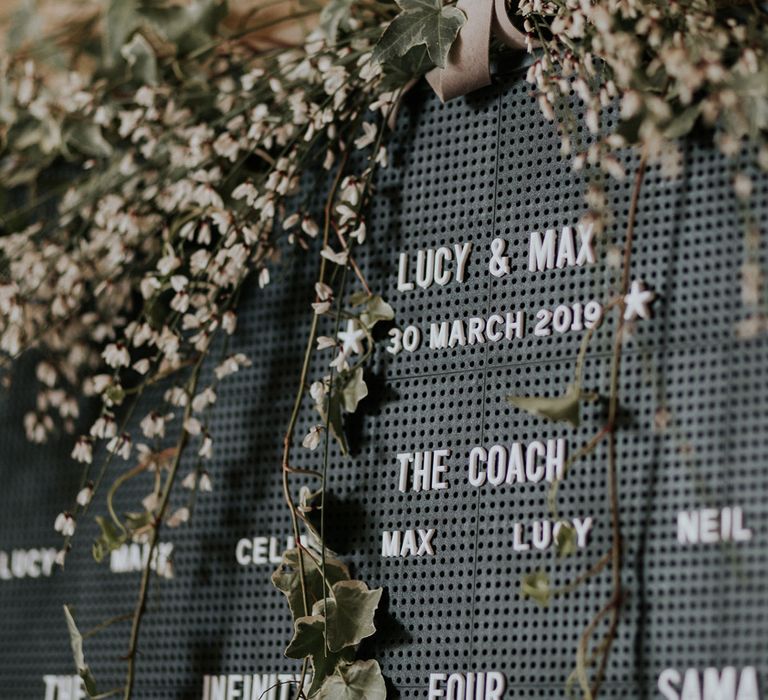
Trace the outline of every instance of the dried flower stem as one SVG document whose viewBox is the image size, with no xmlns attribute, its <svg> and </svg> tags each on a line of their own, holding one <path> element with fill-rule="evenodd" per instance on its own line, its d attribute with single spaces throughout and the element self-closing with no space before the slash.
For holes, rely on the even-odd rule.
<svg viewBox="0 0 768 700">
<path fill-rule="evenodd" d="M 577 675 L 585 700 L 596 700 L 604 677 L 608 659 L 617 630 L 622 599 L 621 572 L 622 546 L 616 461 L 616 423 L 619 401 L 619 378 L 622 356 L 624 325 L 625 298 L 629 287 L 632 248 L 640 194 L 646 170 L 647 154 L 643 151 L 637 168 L 631 200 L 625 237 L 622 275 L 611 366 L 608 414 L 606 429 L 608 440 L 608 491 L 612 534 L 611 551 L 612 596 L 584 631 L 580 639 L 577 652 Z M 598 624 L 608 614 L 610 614 L 609 628 L 602 645 L 599 666 L 591 685 L 587 677 L 586 666 L 589 643 Z"/>
<path fill-rule="evenodd" d="M 129 642 L 128 652 L 126 656 L 128 665 L 123 696 L 124 700 L 131 700 L 135 679 L 135 666 L 141 622 L 146 609 L 151 571 L 151 564 L 153 556 L 158 544 L 161 524 L 170 496 L 184 449 L 189 438 L 189 434 L 182 424 L 181 434 L 176 446 L 175 456 L 165 483 L 159 506 L 150 537 L 148 557 L 143 570 L 138 601 L 134 612 Z M 208 354 L 203 351 L 194 367 L 188 384 L 190 397 L 195 394 L 203 362 Z M 192 415 L 192 401 L 190 400 L 185 408 L 183 425 Z"/>
<path fill-rule="evenodd" d="M 112 617 L 106 620 L 87 631 L 82 634 L 83 639 L 87 639 L 100 633 L 100 632 L 114 624 L 132 619 L 134 613 L 126 613 Z"/>
<path fill-rule="evenodd" d="M 290 466 L 290 455 L 295 427 L 297 423 L 306 386 L 319 320 L 318 315 L 313 314 L 310 330 L 307 340 L 298 387 L 291 415 L 283 442 L 282 475 L 282 486 L 284 499 L 289 510 L 294 537 L 295 545 L 301 554 L 298 558 L 304 613 L 309 615 L 309 602 L 307 597 L 305 571 L 298 516 L 294 500 L 290 490 L 289 475 L 296 470 Z M 323 247 L 327 246 L 330 235 L 333 203 L 340 184 L 348 157 L 346 151 L 337 170 L 326 201 L 324 213 Z M 303 662 L 296 695 L 297 700 L 303 696 L 303 687 L 309 661 L 305 658 Z M 325 280 L 327 262 L 326 258 L 321 258 L 318 279 L 322 284 Z"/>
<path fill-rule="evenodd" d="M 321 490 L 321 522 L 320 526 L 321 544 L 322 549 L 321 554 L 322 577 L 324 582 L 327 582 L 326 571 L 326 550 L 325 531 L 326 511 L 325 507 L 326 501 L 327 474 L 329 460 L 330 438 L 330 409 L 326 412 Z M 334 335 L 338 337 L 342 316 L 343 299 L 349 265 L 344 267 L 338 296 Z M 328 616 L 324 614 L 324 651 L 331 652 L 328 640 Z M 329 391 L 329 402 L 332 395 L 335 376 L 335 372 L 332 367 L 330 376 Z M 324 601 L 326 601 L 326 589 L 333 595 L 332 589 L 324 585 L 323 589 L 324 595 Z M 352 260 L 350 255 L 348 261 Z"/>
</svg>

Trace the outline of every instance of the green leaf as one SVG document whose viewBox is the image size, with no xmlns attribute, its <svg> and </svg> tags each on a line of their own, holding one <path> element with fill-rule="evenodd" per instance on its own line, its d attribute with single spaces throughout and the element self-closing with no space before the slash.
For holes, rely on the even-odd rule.
<svg viewBox="0 0 768 700">
<path fill-rule="evenodd" d="M 335 45 L 338 37 L 340 27 L 348 22 L 351 7 L 352 7 L 354 0 L 331 0 L 322 10 L 320 16 L 320 27 L 326 39 L 329 46 Z"/>
<path fill-rule="evenodd" d="M 65 141 L 69 146 L 74 148 L 81 153 L 93 157 L 108 157 L 112 155 L 113 149 L 111 145 L 104 137 L 100 126 L 92 122 L 76 122 L 69 127 L 65 134 Z"/>
<path fill-rule="evenodd" d="M 150 24 L 164 39 L 173 43 L 181 53 L 189 53 L 208 45 L 219 23 L 227 14 L 227 0 L 188 0 L 183 5 L 166 3 L 152 5 L 146 4 L 140 10 L 141 19 Z"/>
<path fill-rule="evenodd" d="M 577 548 L 577 538 L 575 529 L 568 521 L 561 521 L 559 529 L 555 539 L 556 550 L 559 557 L 566 557 L 575 553 Z"/>
<path fill-rule="evenodd" d="M 308 694 L 313 695 L 322 685 L 327 677 L 332 674 L 340 661 L 349 661 L 353 659 L 354 650 L 338 652 L 329 652 L 325 643 L 325 629 L 326 621 L 324 615 L 314 615 L 300 618 L 296 621 L 294 636 L 285 653 L 287 657 L 301 660 L 307 657 L 311 658 L 313 667 L 312 682 Z"/>
<path fill-rule="evenodd" d="M 2 177 L 2 183 L 5 189 L 10 189 L 22 185 L 28 185 L 35 181 L 39 176 L 45 165 L 49 164 L 50 158 L 43 161 L 39 161 L 21 167 L 17 166 L 12 170 L 12 174 L 7 175 L 3 172 Z"/>
<path fill-rule="evenodd" d="M 105 28 L 103 39 L 104 63 L 108 69 L 122 64 L 121 50 L 137 27 L 140 21 L 138 14 L 138 0 L 110 0 L 105 19 Z"/>
<path fill-rule="evenodd" d="M 550 593 L 549 578 L 547 573 L 543 571 L 535 571 L 525 576 L 521 583 L 521 593 L 523 597 L 532 599 L 544 608 L 548 607 L 550 599 Z"/>
<path fill-rule="evenodd" d="M 97 562 L 101 562 L 106 555 L 122 546 L 126 541 L 127 535 L 119 530 L 110 519 L 98 515 L 95 519 L 101 531 L 99 536 L 94 542 L 92 546 L 92 553 L 93 557 Z"/>
<path fill-rule="evenodd" d="M 466 19 L 465 14 L 455 7 L 444 7 L 441 0 L 398 0 L 398 4 L 403 11 L 390 23 L 374 49 L 374 59 L 385 63 L 403 56 L 415 46 L 425 45 L 430 59 L 434 65 L 444 68 L 450 49 Z"/>
<path fill-rule="evenodd" d="M 107 388 L 105 394 L 107 399 L 108 398 L 110 402 L 116 405 L 121 405 L 125 397 L 125 390 L 118 383 Z"/>
<path fill-rule="evenodd" d="M 412 80 L 420 77 L 435 66 L 430 59 L 425 45 L 420 45 L 412 48 L 401 57 L 391 60 L 383 65 L 382 91 L 398 91 Z"/>
<path fill-rule="evenodd" d="M 512 405 L 533 415 L 551 420 L 568 422 L 576 429 L 580 424 L 580 408 L 581 390 L 579 384 L 570 384 L 564 395 L 557 397 L 548 397 L 528 396 L 524 397 L 508 396 L 507 399 Z"/>
<path fill-rule="evenodd" d="M 345 411 L 349 413 L 354 413 L 359 402 L 368 395 L 368 388 L 363 378 L 363 367 L 358 367 L 351 375 L 346 382 L 341 390 L 342 396 L 342 404 Z"/>
<path fill-rule="evenodd" d="M 295 622 L 294 629 L 294 636 L 285 651 L 285 655 L 289 658 L 300 660 L 317 653 L 324 645 L 325 616 L 321 615 L 299 617 Z"/>
<path fill-rule="evenodd" d="M 639 130 L 643 123 L 643 118 L 641 115 L 637 115 L 629 119 L 620 121 L 616 129 L 616 133 L 624 139 L 627 144 L 636 144 L 639 139 Z"/>
<path fill-rule="evenodd" d="M 324 613 L 327 618 L 328 647 L 333 652 L 338 652 L 344 648 L 354 646 L 375 633 L 374 616 L 382 594 L 383 589 L 369 590 L 364 582 L 355 580 L 337 582 L 333 587 L 333 596 L 317 602 L 312 614 Z"/>
<path fill-rule="evenodd" d="M 333 674 L 327 678 L 317 694 L 312 697 L 318 700 L 386 700 L 386 686 L 378 663 L 372 660 L 349 663 L 341 663 Z"/>
<path fill-rule="evenodd" d="M 388 321 L 394 319 L 394 312 L 391 306 L 383 300 L 381 296 L 374 295 L 367 298 L 366 306 L 366 310 L 360 314 L 360 321 L 370 330 L 380 321 Z"/>
<path fill-rule="evenodd" d="M 331 651 L 327 649 L 325 637 L 326 625 L 330 631 L 334 622 L 329 619 L 327 623 L 324 614 L 323 595 L 328 595 L 330 600 L 331 592 L 323 586 L 322 571 L 318 565 L 306 552 L 302 552 L 305 566 L 305 586 L 313 615 L 303 615 L 304 605 L 299 569 L 299 550 L 293 549 L 283 554 L 283 564 L 272 576 L 273 584 L 286 595 L 294 618 L 294 635 L 285 653 L 289 658 L 301 659 L 311 656 L 313 666 L 313 678 L 309 693 L 310 697 L 316 693 L 329 675 L 333 673 L 339 663 L 350 661 L 353 657 L 354 649 Z M 333 587 L 333 595 L 338 596 L 337 588 L 349 579 L 349 571 L 343 563 L 331 556 L 326 555 L 325 572 L 327 583 Z M 347 605 L 348 596 L 342 592 L 342 599 L 348 610 L 352 610 L 355 604 Z"/>
<path fill-rule="evenodd" d="M 370 297 L 368 293 L 363 290 L 360 290 L 350 295 L 349 299 L 349 303 L 354 307 L 360 306 L 366 303 Z"/>
<path fill-rule="evenodd" d="M 136 33 L 129 42 L 124 45 L 121 50 L 121 54 L 127 63 L 132 77 L 143 84 L 152 85 L 157 84 L 158 80 L 158 75 L 157 58 L 155 52 L 150 44 L 140 33 Z"/>
<path fill-rule="evenodd" d="M 73 657 L 77 671 L 84 683 L 86 691 L 90 697 L 97 694 L 95 679 L 88 666 L 85 662 L 83 648 L 83 639 L 78 629 L 73 616 L 68 606 L 64 604 L 63 608 L 69 634 Z"/>
<path fill-rule="evenodd" d="M 208 45 L 220 21 L 226 16 L 227 8 L 226 0 L 189 0 L 182 5 L 163 0 L 151 2 L 140 0 L 110 0 L 106 16 L 106 29 L 104 35 L 104 60 L 107 68 L 114 68 L 123 65 L 124 60 L 130 61 L 130 55 L 137 55 L 137 64 L 132 64 L 139 76 L 150 69 L 149 56 L 145 48 L 150 45 L 143 36 L 145 45 L 136 44 L 134 34 L 139 30 L 160 44 L 164 41 L 173 44 L 179 53 L 188 53 Z M 126 57 L 122 50 L 126 45 L 132 46 Z M 141 55 L 144 64 L 138 68 L 138 56 L 135 52 Z"/>
<path fill-rule="evenodd" d="M 315 406 L 322 419 L 329 426 L 331 433 L 337 441 L 342 454 L 345 455 L 349 453 L 349 448 L 344 431 L 342 413 L 343 395 L 343 391 L 336 387 L 326 402 L 320 402 Z"/>
<path fill-rule="evenodd" d="M 83 640 L 68 605 L 64 605 L 63 608 L 69 634 L 73 657 L 75 665 L 78 671 L 86 666 L 84 658 L 83 647 Z"/>
<path fill-rule="evenodd" d="M 136 513 L 130 512 L 125 514 L 125 525 L 127 530 L 132 533 L 142 530 L 151 525 L 154 519 L 150 513 L 144 511 L 140 513 Z"/>
<path fill-rule="evenodd" d="M 342 392 L 336 390 L 333 395 L 329 398 L 329 408 L 328 423 L 332 434 L 335 438 L 343 455 L 348 454 L 349 448 L 343 426 L 342 411 Z"/>
<path fill-rule="evenodd" d="M 306 616 L 318 600 L 322 600 L 325 590 L 323 584 L 322 571 L 312 557 L 305 552 L 301 552 L 302 559 L 304 564 L 305 580 L 309 609 L 305 609 L 299 567 L 299 549 L 292 549 L 284 552 L 281 565 L 272 575 L 271 579 L 274 586 L 286 596 L 294 621 Z M 337 582 L 349 579 L 349 571 L 344 563 L 330 555 L 326 554 L 325 572 L 328 584 L 332 586 Z"/>
<path fill-rule="evenodd" d="M 697 120 L 701 112 L 702 105 L 698 103 L 687 108 L 678 114 L 669 122 L 664 130 L 663 134 L 666 139 L 672 140 L 684 137 L 691 131 Z"/>
<path fill-rule="evenodd" d="M 312 660 L 313 672 L 312 682 L 307 695 L 311 697 L 320 689 L 328 677 L 335 672 L 340 663 L 348 663 L 354 661 L 356 649 L 346 649 L 339 652 L 329 652 L 324 643 L 318 652 L 311 657 Z"/>
</svg>

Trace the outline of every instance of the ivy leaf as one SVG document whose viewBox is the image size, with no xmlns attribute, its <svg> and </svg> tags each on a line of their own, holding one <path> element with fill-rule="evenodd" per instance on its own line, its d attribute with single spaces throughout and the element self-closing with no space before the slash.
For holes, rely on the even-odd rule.
<svg viewBox="0 0 768 700">
<path fill-rule="evenodd" d="M 556 550 L 559 557 L 566 557 L 575 553 L 577 548 L 577 541 L 575 528 L 568 521 L 561 521 L 559 530 L 555 539 Z"/>
<path fill-rule="evenodd" d="M 342 404 L 345 411 L 349 413 L 354 413 L 359 402 L 368 395 L 368 388 L 363 378 L 363 367 L 358 367 L 352 374 L 343 386 L 342 392 Z"/>
<path fill-rule="evenodd" d="M 430 59 L 425 45 L 419 45 L 412 48 L 398 59 L 384 64 L 383 71 L 382 90 L 387 91 L 397 91 L 412 80 L 422 76 L 434 66 Z"/>
<path fill-rule="evenodd" d="M 126 534 L 121 532 L 110 519 L 98 515 L 95 519 L 101 531 L 99 536 L 94 542 L 92 546 L 92 554 L 95 561 L 101 562 L 106 555 L 122 546 L 126 540 Z"/>
<path fill-rule="evenodd" d="M 167 40 L 175 44 L 180 52 L 187 53 L 196 50 L 209 43 L 220 21 L 227 15 L 227 0 L 189 0 L 182 5 L 166 3 L 145 4 L 140 11 L 141 18 L 147 22 Z"/>
<path fill-rule="evenodd" d="M 380 321 L 388 321 L 394 319 L 394 311 L 390 305 L 383 300 L 381 296 L 376 295 L 367 298 L 366 306 L 366 310 L 360 314 L 360 321 L 370 330 Z"/>
<path fill-rule="evenodd" d="M 349 448 L 344 430 L 342 416 L 342 391 L 335 391 L 329 399 L 329 408 L 328 423 L 331 431 L 338 443 L 342 454 L 347 456 Z"/>
<path fill-rule="evenodd" d="M 121 49 L 139 24 L 137 0 L 110 0 L 105 17 L 105 28 L 103 39 L 104 62 L 107 67 L 111 68 L 121 64 Z"/>
<path fill-rule="evenodd" d="M 543 571 L 535 571 L 525 576 L 521 583 L 521 593 L 523 597 L 532 599 L 542 607 L 544 608 L 548 607 L 551 593 L 549 583 L 549 578 L 547 573 Z"/>
<path fill-rule="evenodd" d="M 400 58 L 415 46 L 425 45 L 430 59 L 435 66 L 445 67 L 449 51 L 460 29 L 466 21 L 464 13 L 455 7 L 444 7 L 442 0 L 396 0 L 403 11 L 390 23 L 374 49 L 374 59 L 384 63 Z"/>
<path fill-rule="evenodd" d="M 64 604 L 63 608 L 69 634 L 71 647 L 76 668 L 79 675 L 82 679 L 84 683 L 86 691 L 90 697 L 97 694 L 95 679 L 88 666 L 85 662 L 83 648 L 83 639 L 78 629 L 73 616 L 68 606 Z"/>
<path fill-rule="evenodd" d="M 74 147 L 83 154 L 95 157 L 109 157 L 113 151 L 111 144 L 104 137 L 100 126 L 92 122 L 77 122 L 68 129 L 65 136 L 65 140 L 67 144 Z"/>
<path fill-rule="evenodd" d="M 50 159 L 45 159 L 38 163 L 24 167 L 15 167 L 10 175 L 3 174 L 3 181 L 4 189 L 12 189 L 21 185 L 28 185 L 38 178 L 41 172 L 49 163 Z"/>
<path fill-rule="evenodd" d="M 533 415 L 555 421 L 564 421 L 570 423 L 574 428 L 578 428 L 580 424 L 580 409 L 581 389 L 578 384 L 570 384 L 564 394 L 558 397 L 548 397 L 528 396 L 524 397 L 508 396 L 507 399 L 512 405 Z"/>
<path fill-rule="evenodd" d="M 354 0 L 331 0 L 322 10 L 320 14 L 320 27 L 329 45 L 335 45 L 341 25 L 347 20 Z"/>
<path fill-rule="evenodd" d="M 145 511 L 140 513 L 136 512 L 130 512 L 125 514 L 126 524 L 127 529 L 134 531 L 141 529 L 152 522 L 152 516 Z"/>
<path fill-rule="evenodd" d="M 308 692 L 309 697 L 318 691 L 327 677 L 333 673 L 340 661 L 351 661 L 354 657 L 354 649 L 338 652 L 329 652 L 325 643 L 325 631 L 326 621 L 324 615 L 313 615 L 300 618 L 296 621 L 294 636 L 285 652 L 286 657 L 300 660 L 307 657 L 311 658 L 313 667 L 312 682 Z"/>
<path fill-rule="evenodd" d="M 300 487 L 298 509 L 304 516 L 304 522 L 310 532 L 310 535 L 315 538 L 317 542 L 321 541 L 319 528 L 320 526 L 322 498 L 322 489 L 312 491 L 307 485 Z"/>
<path fill-rule="evenodd" d="M 112 404 L 121 405 L 125 397 L 125 390 L 119 385 L 114 385 L 107 388 L 105 395 Z"/>
<path fill-rule="evenodd" d="M 643 119 L 641 115 L 637 115 L 632 118 L 620 121 L 615 132 L 619 135 L 629 144 L 636 144 L 639 139 L 639 130 L 643 122 Z"/>
<path fill-rule="evenodd" d="M 368 293 L 362 290 L 358 291 L 349 296 L 349 303 L 354 307 L 360 306 L 366 303 L 370 297 Z"/>
<path fill-rule="evenodd" d="M 333 674 L 326 679 L 319 691 L 313 698 L 320 700 L 386 700 L 386 686 L 378 663 L 374 660 L 341 663 Z"/>
<path fill-rule="evenodd" d="M 294 629 L 294 636 L 285 651 L 285 655 L 289 658 L 300 660 L 317 653 L 324 645 L 324 640 L 325 618 L 323 615 L 313 615 L 298 618 L 295 622 Z"/>
<path fill-rule="evenodd" d="M 349 449 L 343 427 L 342 406 L 344 400 L 342 388 L 335 387 L 327 402 L 317 404 L 316 407 L 323 421 L 328 424 L 331 433 L 337 441 L 342 454 L 344 455 L 348 454 Z"/>
<path fill-rule="evenodd" d="M 134 513 L 130 512 L 125 514 L 125 519 L 124 524 L 131 537 L 147 533 L 154 525 L 154 518 L 151 513 L 144 511 L 140 513 Z"/>
<path fill-rule="evenodd" d="M 354 661 L 356 650 L 350 648 L 337 652 L 329 652 L 323 642 L 319 651 L 311 657 L 312 660 L 313 672 L 312 682 L 307 695 L 311 697 L 317 693 L 325 681 L 336 669 L 340 663 L 348 663 Z"/>
<path fill-rule="evenodd" d="M 333 652 L 338 652 L 345 648 L 354 646 L 375 633 L 374 616 L 382 594 L 382 589 L 369 590 L 365 582 L 354 580 L 337 582 L 333 587 L 333 596 L 317 602 L 312 614 L 324 613 L 327 618 L 328 647 Z"/>
<path fill-rule="evenodd" d="M 152 47 L 146 39 L 140 34 L 136 33 L 131 40 L 121 48 L 121 55 L 126 61 L 133 78 L 145 84 L 153 85 L 158 83 L 158 78 L 157 57 Z"/>
<path fill-rule="evenodd" d="M 675 116 L 667 125 L 663 132 L 665 139 L 674 140 L 686 136 L 693 128 L 701 112 L 702 105 L 699 103 L 690 106 Z"/>
<path fill-rule="evenodd" d="M 290 549 L 283 554 L 281 565 L 272 575 L 271 579 L 274 586 L 286 596 L 294 620 L 305 617 L 309 610 L 305 610 L 300 576 L 299 563 L 300 549 Z M 322 599 L 324 594 L 322 571 L 311 556 L 301 550 L 304 565 L 306 589 L 310 610 L 314 605 L 317 601 Z M 325 571 L 328 584 L 332 586 L 336 583 L 349 579 L 349 571 L 344 563 L 332 556 L 326 554 L 326 560 Z"/>
<path fill-rule="evenodd" d="M 121 51 L 133 37 L 135 32 L 140 31 L 147 35 L 154 43 L 170 42 L 180 53 L 188 53 L 208 44 L 218 24 L 227 13 L 226 0 L 190 0 L 182 5 L 162 1 L 146 2 L 139 0 L 110 0 L 106 16 L 106 30 L 104 36 L 104 54 L 106 67 L 112 68 L 122 65 L 123 59 L 130 61 Z"/>
<path fill-rule="evenodd" d="M 283 566 L 274 573 L 272 578 L 274 585 L 287 596 L 294 618 L 294 635 L 285 652 L 287 657 L 297 659 L 312 658 L 313 678 L 308 696 L 314 696 L 324 684 L 326 680 L 342 663 L 346 664 L 354 658 L 355 646 L 365 637 L 374 633 L 373 615 L 381 595 L 381 588 L 370 592 L 362 582 L 348 580 L 349 573 L 345 565 L 335 558 L 326 556 L 326 580 L 332 587 L 332 596 L 323 585 L 322 570 L 312 558 L 304 552 L 306 590 L 312 606 L 312 615 L 303 615 L 304 606 L 299 570 L 299 550 L 294 549 L 283 554 Z M 338 646 L 333 643 L 338 638 L 342 639 Z M 329 636 L 326 644 L 326 630 Z M 329 595 L 324 601 L 323 594 Z M 326 602 L 328 616 L 326 620 Z"/>
</svg>

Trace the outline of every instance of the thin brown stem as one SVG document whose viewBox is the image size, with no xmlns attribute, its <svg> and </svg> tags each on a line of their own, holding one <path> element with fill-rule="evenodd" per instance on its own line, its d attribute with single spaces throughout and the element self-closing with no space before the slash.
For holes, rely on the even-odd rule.
<svg viewBox="0 0 768 700">
<path fill-rule="evenodd" d="M 370 287 L 367 282 L 358 264 L 350 254 L 349 261 L 350 265 L 361 284 L 363 288 L 368 296 L 372 296 L 372 292 Z"/>
<path fill-rule="evenodd" d="M 306 582 L 299 524 L 299 519 L 293 497 L 290 490 L 289 477 L 294 468 L 290 466 L 290 454 L 293 438 L 303 399 L 318 327 L 319 317 L 314 313 L 306 345 L 298 387 L 292 411 L 283 442 L 282 471 L 282 487 L 284 499 L 289 510 L 294 538 L 299 553 L 298 560 L 304 615 L 308 615 L 310 610 L 306 587 Z M 332 207 L 348 158 L 346 152 L 338 168 L 326 202 L 324 214 L 323 247 L 328 245 L 332 221 Z M 303 684 L 307 669 L 307 658 L 302 665 L 301 676 L 296 695 L 297 700 L 303 695 Z M 318 279 L 322 284 L 325 280 L 327 262 L 325 258 L 321 258 Z"/>
<path fill-rule="evenodd" d="M 322 473 L 315 470 L 309 469 L 290 467 L 286 467 L 284 470 L 292 474 L 295 474 L 312 476 L 316 478 L 322 478 Z"/>
<path fill-rule="evenodd" d="M 124 613 L 110 618 L 95 626 L 82 634 L 82 638 L 85 639 L 92 637 L 114 624 L 132 619 L 133 613 Z"/>
<path fill-rule="evenodd" d="M 553 481 L 548 494 L 548 503 L 550 511 L 554 519 L 559 520 L 559 516 L 557 508 L 557 495 L 560 483 L 564 480 L 572 466 L 589 454 L 592 453 L 609 432 L 608 428 L 604 427 L 573 455 L 566 462 L 562 477 L 557 478 Z"/>
<path fill-rule="evenodd" d="M 296 700 L 305 700 L 304 687 L 305 680 L 308 672 L 309 657 L 305 657 L 302 662 L 302 666 L 297 688 L 296 696 Z"/>
<path fill-rule="evenodd" d="M 620 596 L 615 599 L 615 604 L 611 606 L 609 628 L 599 648 L 600 663 L 593 679 L 592 688 L 592 692 L 593 698 L 597 698 L 604 679 L 609 657 L 609 652 L 616 634 L 618 626 L 620 609 L 622 600 Z"/>
<path fill-rule="evenodd" d="M 605 616 L 616 607 L 617 609 L 620 602 L 615 593 L 610 599 L 598 612 L 583 632 L 579 640 L 577 651 L 577 676 L 583 692 L 583 696 L 584 700 L 597 700 L 597 696 L 593 694 L 593 689 L 586 674 L 587 662 L 587 656 L 589 649 L 589 643 L 598 625 Z M 602 651 L 606 659 L 612 640 L 607 638 L 606 643 L 606 648 Z"/>
<path fill-rule="evenodd" d="M 372 292 L 362 271 L 352 255 L 349 246 L 340 229 L 333 221 L 333 227 L 337 235 L 337 237 L 343 248 L 343 249 L 349 253 L 348 260 L 355 274 L 368 296 L 372 296 Z"/>
<path fill-rule="evenodd" d="M 608 441 L 608 455 L 607 474 L 611 529 L 611 569 L 612 591 L 610 600 L 599 612 L 585 630 L 580 640 L 577 653 L 577 675 L 585 700 L 597 700 L 618 626 L 622 597 L 621 571 L 622 549 L 616 451 L 616 425 L 619 403 L 619 381 L 625 324 L 625 298 L 628 292 L 631 272 L 631 259 L 640 195 L 647 165 L 647 155 L 644 151 L 640 157 L 633 188 L 624 242 L 623 266 L 611 363 L 607 427 Z M 611 617 L 600 658 L 599 666 L 591 684 L 587 678 L 586 661 L 590 640 L 599 622 L 609 613 Z"/>
<path fill-rule="evenodd" d="M 121 694 L 123 689 L 119 687 L 103 693 L 99 694 L 95 696 L 91 696 L 89 700 L 105 700 L 112 697 L 117 696 Z"/>
<path fill-rule="evenodd" d="M 189 438 L 189 434 L 183 426 L 182 432 L 176 447 L 176 451 L 172 465 L 164 486 L 154 525 L 151 532 L 148 555 L 142 574 L 140 589 L 137 605 L 133 617 L 127 657 L 128 666 L 123 696 L 124 700 L 131 700 L 135 679 L 136 658 L 138 650 L 138 643 L 141 625 L 147 604 L 153 557 L 159 541 L 161 523 L 165 513 L 184 450 Z M 192 413 L 192 402 L 191 398 L 195 393 L 203 361 L 208 353 L 202 352 L 192 372 L 189 384 L 189 394 L 190 398 L 185 409 L 182 426 L 186 424 Z"/>
</svg>

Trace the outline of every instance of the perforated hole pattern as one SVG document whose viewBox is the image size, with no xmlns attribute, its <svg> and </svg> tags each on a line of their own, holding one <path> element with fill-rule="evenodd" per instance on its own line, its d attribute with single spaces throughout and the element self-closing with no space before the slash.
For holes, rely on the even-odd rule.
<svg viewBox="0 0 768 700">
<path fill-rule="evenodd" d="M 507 674 L 509 699 L 562 698 L 581 632 L 611 594 L 608 572 L 543 610 L 519 596 L 521 576 L 545 567 L 556 585 L 567 582 L 607 551 L 610 541 L 605 447 L 576 466 L 560 489 L 560 513 L 566 517 L 591 515 L 596 519 L 587 549 L 559 561 L 552 552 L 519 554 L 512 551 L 512 525 L 548 517 L 546 484 L 474 489 L 466 478 L 466 459 L 472 446 L 566 436 L 572 452 L 602 427 L 605 418 L 600 403 L 587 406 L 579 430 L 533 418 L 506 403 L 506 394 L 558 394 L 571 379 L 581 333 L 535 337 L 530 328 L 523 340 L 391 355 L 378 348 L 368 379 L 372 391 L 352 429 L 353 457 L 330 456 L 329 543 L 369 585 L 385 587 L 377 635 L 362 651 L 380 661 L 393 697 L 426 698 L 430 672 L 498 670 Z M 621 378 L 623 425 L 618 438 L 625 605 L 602 697 L 654 699 L 660 670 L 753 665 L 766 682 L 768 474 L 768 344 L 764 339 L 736 340 L 736 324 L 746 316 L 740 297 L 740 268 L 746 256 L 728 167 L 712 149 L 692 145 L 684 151 L 684 177 L 669 183 L 651 169 L 644 184 L 631 272 L 656 292 L 652 320 L 638 323 L 625 347 Z M 605 264 L 606 250 L 622 241 L 631 183 L 611 184 L 608 194 L 617 219 L 601 240 L 596 266 L 531 274 L 526 269 L 530 231 L 577 224 L 583 210 L 583 182 L 558 155 L 558 144 L 518 74 L 494 88 L 442 106 L 424 90 L 409 95 L 370 216 L 370 238 L 359 259 L 372 286 L 394 305 L 399 327 L 415 324 L 426 333 L 430 322 L 524 309 L 530 321 L 539 308 L 605 297 L 614 274 Z M 281 653 L 292 631 L 283 599 L 268 583 L 272 565 L 238 566 L 234 549 L 240 538 L 289 534 L 280 487 L 280 444 L 296 383 L 311 297 L 312 262 L 290 251 L 266 291 L 251 290 L 244 303 L 234 350 L 248 352 L 254 366 L 222 384 L 215 422 L 214 492 L 200 497 L 192 524 L 164 536 L 175 543 L 175 579 L 155 584 L 142 637 L 136 698 L 201 698 L 203 675 L 295 670 Z M 47 578 L 0 581 L 0 699 L 43 698 L 42 675 L 74 672 L 60 604 L 73 604 L 84 629 L 133 607 L 139 574 L 114 574 L 89 558 L 94 526 L 83 522 L 66 570 Z M 0 438 L 0 551 L 58 545 L 51 524 L 74 490 L 80 470 L 66 458 L 66 441 L 31 448 L 20 435 L 21 416 L 33 398 L 20 389 L 3 399 Z M 474 244 L 466 283 L 402 293 L 396 290 L 398 253 L 470 241 Z M 741 505 L 755 536 L 734 551 L 714 546 L 681 547 L 676 541 L 676 512 L 706 506 Z M 397 491 L 398 452 L 451 448 L 448 490 L 404 495 Z M 128 628 L 119 623 L 85 645 L 102 689 L 120 684 Z M 435 557 L 381 559 L 381 532 L 416 527 L 437 529 Z M 584 385 L 605 395 L 608 388 L 610 332 L 600 332 L 589 349 Z M 492 239 L 505 238 L 513 261 L 511 274 L 498 280 L 487 272 Z M 757 177 L 755 198 L 758 221 L 766 221 L 768 179 Z M 665 405 L 672 419 L 665 432 L 653 431 L 654 414 Z M 316 420 L 308 404 L 296 430 L 300 436 Z M 318 455 L 302 451 L 296 465 L 317 466 Z M 125 507 L 143 494 L 138 486 L 125 491 Z"/>
</svg>

